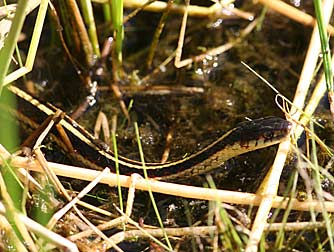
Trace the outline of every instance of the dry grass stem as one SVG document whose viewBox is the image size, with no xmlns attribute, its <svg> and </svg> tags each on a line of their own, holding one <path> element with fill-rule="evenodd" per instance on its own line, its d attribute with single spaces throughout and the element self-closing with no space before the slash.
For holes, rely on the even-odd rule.
<svg viewBox="0 0 334 252">
<path fill-rule="evenodd" d="M 203 18 L 208 17 L 214 17 L 228 19 L 242 18 L 250 20 L 255 16 L 251 13 L 247 12 L 234 8 L 227 11 L 228 13 L 224 12 L 224 8 L 219 2 L 208 7 L 192 5 L 189 5 L 189 15 L 195 17 L 199 17 Z M 157 12 L 163 12 L 167 6 L 166 2 L 159 1 L 154 1 L 142 9 L 146 11 Z M 123 2 L 125 8 L 142 8 L 143 5 L 147 3 L 139 0 L 127 0 Z M 185 10 L 185 6 L 178 4 L 173 4 L 171 8 L 171 13 L 176 13 L 183 14 Z M 102 3 L 106 3 L 108 0 L 94 0 L 94 2 Z"/>
<path fill-rule="evenodd" d="M 129 222 L 140 229 L 134 230 L 118 232 L 110 238 L 117 244 L 125 240 L 133 239 L 133 237 L 142 238 L 151 238 L 153 237 L 158 238 L 164 236 L 164 231 L 171 237 L 190 236 L 199 236 L 201 237 L 215 233 L 220 233 L 225 231 L 225 228 L 220 229 L 216 226 L 189 227 L 175 228 L 164 228 L 164 230 L 157 228 L 151 229 L 146 228 L 144 229 L 140 227 L 137 223 L 130 219 L 128 219 Z M 311 230 L 315 228 L 325 228 L 325 224 L 322 222 L 295 222 L 291 223 L 272 223 L 270 224 L 266 223 L 264 227 L 265 231 L 270 232 L 275 232 L 283 228 L 286 231 Z"/>
<path fill-rule="evenodd" d="M 183 18 L 179 35 L 178 45 L 176 51 L 175 59 L 174 63 L 175 67 L 180 68 L 184 67 L 194 62 L 198 62 L 204 60 L 205 58 L 221 54 L 229 50 L 235 46 L 235 44 L 240 43 L 247 35 L 251 33 L 256 26 L 258 22 L 258 20 L 257 19 L 253 21 L 245 28 L 240 32 L 240 36 L 225 44 L 221 46 L 211 49 L 210 49 L 203 53 L 183 60 L 181 60 L 182 56 L 182 51 L 184 43 L 184 39 L 186 27 L 187 19 L 188 12 L 186 11 L 185 10 Z"/>
<path fill-rule="evenodd" d="M 261 200 L 253 225 L 246 248 L 245 252 L 250 252 L 257 251 L 258 245 L 262 236 L 265 226 L 267 222 L 267 217 L 271 209 L 274 205 L 274 200 L 276 196 L 280 178 L 290 146 L 290 139 L 285 141 L 280 144 L 273 164 L 262 183 L 258 192 L 261 196 L 262 194 Z"/>
<path fill-rule="evenodd" d="M 322 74 L 320 79 L 317 83 L 315 88 L 312 93 L 310 98 L 304 110 L 305 115 L 303 115 L 300 119 L 300 123 L 303 125 L 307 125 L 311 117 L 318 105 L 320 101 L 327 91 L 326 86 L 325 80 L 325 76 L 326 75 Z M 295 133 L 297 137 L 300 136 L 304 129 L 300 127 L 296 129 L 296 133 Z M 333 58 L 332 65 L 333 67 L 334 65 L 334 60 Z"/>
<path fill-rule="evenodd" d="M 59 180 L 57 176 L 52 169 L 50 169 L 49 165 L 39 147 L 34 150 L 34 153 L 38 162 L 40 166 L 43 170 L 43 173 L 48 177 L 55 187 L 56 190 L 58 194 L 65 195 L 66 195 L 66 191 L 65 189 Z"/>
<path fill-rule="evenodd" d="M 136 181 L 142 178 L 137 174 L 132 174 L 128 193 L 126 209 L 125 214 L 126 216 L 130 217 L 131 214 L 135 196 L 136 185 Z M 100 230 L 104 230 L 123 225 L 126 223 L 126 218 L 123 216 L 104 223 L 99 225 L 96 227 Z M 68 237 L 72 241 L 86 237 L 94 233 L 94 231 L 92 230 L 86 230 L 84 231 L 79 233 Z"/>
<path fill-rule="evenodd" d="M 110 84 L 110 87 L 113 92 L 118 99 L 119 99 L 119 103 L 122 111 L 124 115 L 128 121 L 129 123 L 130 121 L 130 116 L 125 103 L 122 98 L 122 93 L 118 85 L 114 82 Z"/>
<path fill-rule="evenodd" d="M 89 226 L 91 230 L 104 240 L 108 246 L 113 248 L 114 249 L 119 252 L 122 252 L 122 249 L 110 239 L 100 230 L 85 217 L 79 209 L 74 205 L 73 207 L 76 211 L 77 215 Z"/>
<path fill-rule="evenodd" d="M 37 252 L 38 250 L 31 236 L 23 222 L 20 221 L 19 217 L 20 213 L 16 206 L 15 206 L 10 194 L 9 193 L 2 173 L 0 173 L 0 190 L 2 203 L 0 201 L 2 209 L 0 209 L 0 212 L 3 212 L 8 220 L 15 228 L 15 234 L 18 238 L 20 243 L 24 241 L 25 245 L 30 251 Z M 17 248 L 21 246 L 21 244 L 17 244 L 16 243 Z M 17 240 L 16 238 L 15 241 Z"/>
<path fill-rule="evenodd" d="M 19 175 L 21 174 L 23 177 L 23 179 L 27 179 L 29 182 L 29 186 L 30 186 L 32 190 L 43 190 L 42 186 L 28 173 L 28 171 L 23 168 L 19 168 L 18 171 L 19 171 Z M 79 201 L 76 203 L 82 206 L 95 212 L 97 212 L 103 215 L 111 217 L 115 217 L 114 215 L 109 212 L 98 207 L 96 207 L 92 205 L 82 201 Z M 67 190 L 66 193 L 65 197 L 69 200 L 71 200 L 71 199 L 67 193 Z"/>
<path fill-rule="evenodd" d="M 207 200 L 218 200 L 222 202 L 255 206 L 260 204 L 263 195 L 224 190 L 221 190 L 197 187 L 164 182 L 158 181 L 154 179 L 150 179 L 146 180 L 142 178 L 136 182 L 136 189 L 141 190 L 148 190 L 148 183 L 154 193 L 155 192 L 188 198 L 191 198 Z M 71 166 L 50 162 L 48 162 L 48 166 L 58 175 L 70 178 L 74 178 L 89 181 L 93 180 L 100 173 L 99 171 Z M 273 208 L 285 208 L 290 200 L 293 210 L 308 211 L 312 208 L 316 211 L 322 211 L 319 205 L 319 201 L 313 200 L 304 201 L 302 202 L 296 199 L 290 199 L 278 196 L 273 198 Z M 11 159 L 11 164 L 16 167 L 24 167 L 27 169 L 32 171 L 43 172 L 40 166 L 37 162 L 24 157 L 15 157 Z M 122 187 L 129 187 L 131 183 L 131 177 L 123 175 L 119 175 L 119 178 L 116 174 L 110 173 L 101 179 L 101 183 L 107 184 L 111 186 L 116 186 L 119 179 Z M 334 202 L 325 202 L 327 212 L 334 212 Z M 0 144 L 0 157 L 4 151 L 5 152 L 3 147 Z M 0 164 L 3 162 L 1 159 Z"/>
<path fill-rule="evenodd" d="M 151 80 L 153 76 L 163 71 L 165 71 L 166 67 L 166 65 L 170 63 L 174 58 L 176 54 L 176 50 L 172 53 L 159 65 L 151 72 L 142 78 L 141 81 L 143 83 L 147 82 Z"/>
<path fill-rule="evenodd" d="M 19 168 L 18 173 L 19 178 L 23 181 L 27 181 L 27 184 L 29 184 L 29 188 L 31 188 L 33 190 L 39 190 L 39 191 L 43 190 L 42 186 L 36 181 L 34 177 L 29 174 L 25 169 L 21 168 Z"/>
<path fill-rule="evenodd" d="M 142 3 L 142 5 L 138 7 L 130 13 L 123 18 L 123 24 L 127 23 L 128 21 L 137 15 L 137 14 L 145 9 L 145 7 L 149 6 L 152 3 L 156 1 L 154 0 L 149 0 L 144 3 Z"/>
<path fill-rule="evenodd" d="M 287 222 L 289 223 L 272 223 L 266 224 L 266 226 L 265 230 L 267 231 L 274 232 L 278 231 L 282 229 L 285 231 L 297 231 L 312 230 L 320 228 L 326 228 L 326 226 L 324 222 L 295 222 L 291 223 Z"/>
<path fill-rule="evenodd" d="M 179 237 L 184 236 L 199 236 L 201 237 L 213 234 L 213 233 L 218 232 L 223 233 L 225 229 L 218 230 L 217 226 L 199 226 L 197 227 L 168 228 L 164 229 L 169 236 Z M 325 228 L 325 224 L 322 222 L 296 222 L 292 223 L 277 223 L 265 224 L 265 232 L 274 232 L 278 231 L 283 228 L 286 231 L 312 230 L 316 228 Z M 149 235 L 157 238 L 165 236 L 162 230 L 158 228 L 151 229 L 145 228 L 145 233 L 141 230 L 134 230 L 124 231 L 117 233 L 111 237 L 115 243 L 119 243 L 125 240 L 133 239 L 133 237 L 142 238 L 148 238 Z"/>
<path fill-rule="evenodd" d="M 78 6 L 76 1 L 74 0 L 69 0 L 68 3 L 69 8 L 70 6 L 70 11 L 71 11 L 76 22 L 78 35 L 82 44 L 83 49 L 85 53 L 86 58 L 86 62 L 88 66 L 92 66 L 94 63 L 94 57 L 92 44 L 91 44 L 88 33 L 83 20 Z"/>
<path fill-rule="evenodd" d="M 126 222 L 126 219 L 122 217 L 119 217 L 112 220 L 96 226 L 99 230 L 105 230 L 120 226 Z M 69 240 L 73 241 L 87 237 L 93 234 L 95 232 L 91 229 L 87 229 L 87 230 L 81 232 L 67 237 Z"/>
<path fill-rule="evenodd" d="M 128 194 L 127 203 L 126 208 L 125 215 L 129 217 L 131 216 L 133 206 L 135 195 L 137 180 L 138 182 L 141 178 L 142 177 L 137 174 L 132 174 L 131 177 L 129 189 Z"/>
<path fill-rule="evenodd" d="M 50 169 L 49 164 L 45 159 L 39 148 L 38 147 L 35 151 L 36 156 L 39 163 L 43 168 L 43 170 L 47 172 L 52 179 L 53 183 L 56 184 L 56 189 L 57 187 L 59 191 L 63 195 L 69 200 L 71 200 L 71 198 L 65 189 L 60 182 L 52 169 Z M 107 243 L 117 251 L 121 251 L 120 248 L 111 241 L 109 241 L 107 236 L 106 236 L 91 223 L 90 222 L 73 203 L 77 203 L 78 201 L 78 197 L 77 199 L 70 203 L 71 207 L 75 210 L 79 217 L 97 234 L 101 237 L 106 240 Z M 96 174 L 96 178 L 91 180 L 91 181 L 95 181 L 89 185 L 83 192 L 79 194 L 82 198 L 82 194 L 86 194 L 88 189 L 89 190 L 94 186 L 95 186 L 98 181 L 109 172 L 109 169 L 108 169 L 100 174 Z M 49 221 L 47 227 L 51 229 L 56 223 L 61 216 L 67 211 L 68 211 L 68 208 L 64 209 L 66 210 L 61 210 L 56 213 Z"/>
<path fill-rule="evenodd" d="M 26 62 L 24 66 L 14 71 L 6 76 L 3 83 L 4 86 L 14 81 L 23 76 L 31 71 L 33 67 L 34 61 L 37 51 L 38 44 L 40 35 L 42 31 L 44 21 L 48 5 L 48 1 L 40 1 L 37 0 L 33 1 L 28 1 L 28 6 L 27 10 L 31 11 L 40 4 L 39 8 L 31 41 L 35 42 L 30 44 Z M 42 25 L 37 25 L 40 24 Z"/>
<path fill-rule="evenodd" d="M 159 40 L 161 36 L 163 31 L 166 24 L 167 19 L 169 15 L 171 7 L 173 6 L 174 0 L 168 0 L 167 3 L 166 9 L 163 12 L 160 18 L 159 24 L 156 26 L 152 41 L 150 45 L 148 54 L 146 58 L 146 67 L 147 69 L 151 69 L 152 68 L 152 64 L 157 51 L 158 43 L 159 45 Z"/>
<path fill-rule="evenodd" d="M 292 108 L 291 115 L 293 119 L 298 120 L 301 113 L 300 111 L 295 108 L 302 109 L 305 103 L 305 100 L 309 90 L 310 84 L 314 76 L 317 62 L 320 51 L 320 44 L 318 26 L 316 25 L 313 31 L 306 57 L 304 63 L 304 64 L 297 87 L 294 98 L 293 103 L 295 107 Z M 304 112 L 308 117 L 303 116 L 301 119 L 301 124 L 306 125 L 310 117 L 313 113 L 319 102 L 321 98 L 324 94 L 326 90 L 325 79 L 324 74 L 322 74 L 321 78 L 320 78 Z M 324 21 L 328 24 L 333 8 L 334 4 L 334 0 L 327 0 L 323 2 L 324 16 Z M 302 127 L 297 127 L 295 134 L 298 139 L 303 130 Z M 331 64 L 334 65 L 334 59 Z"/>
<path fill-rule="evenodd" d="M 308 14 L 280 0 L 256 0 L 256 2 L 260 3 L 277 12 L 289 18 L 307 26 L 313 26 L 317 23 L 316 22 L 315 18 Z M 327 27 L 327 31 L 333 36 L 334 30 L 333 26 L 330 25 Z"/>
<path fill-rule="evenodd" d="M 8 243 L 9 240 L 12 244 L 11 245 L 16 248 L 17 251 L 24 252 L 28 251 L 26 247 L 21 243 L 19 239 L 16 235 L 11 224 L 8 221 L 6 217 L 0 214 L 0 227 L 2 231 L 2 236 L 6 235 L 5 236 Z M 6 245 L 2 243 L 2 247 L 6 247 Z M 1 209 L 1 205 L 0 207 Z M 5 243 L 4 241 L 3 243 Z"/>
<path fill-rule="evenodd" d="M 109 240 L 107 236 L 102 232 L 85 217 L 80 210 L 76 207 L 75 203 L 77 203 L 78 202 L 80 197 L 82 197 L 96 185 L 105 175 L 109 173 L 109 169 L 105 169 L 104 171 L 99 174 L 95 174 L 97 175 L 95 179 L 94 179 L 90 181 L 94 181 L 88 185 L 74 200 L 69 204 L 67 206 L 71 206 L 75 210 L 77 214 L 91 229 L 94 232 L 99 236 L 105 240 L 107 244 L 108 244 L 117 251 L 122 251 L 113 241 Z M 65 212 L 69 210 L 69 208 L 67 207 L 63 210 L 61 210 L 56 213 L 49 221 L 48 225 L 47 225 L 50 229 L 55 225 L 57 221 Z M 64 194 L 68 200 L 71 197 L 69 196 L 66 191 Z"/>
<path fill-rule="evenodd" d="M 100 214 L 106 216 L 113 218 L 117 217 L 116 216 L 110 212 L 95 206 L 82 201 L 78 201 L 78 203 L 77 204 L 90 210 Z"/>
<path fill-rule="evenodd" d="M 62 112 L 61 110 L 57 110 L 46 127 L 45 128 L 39 135 L 33 148 L 33 150 L 39 148 L 42 144 L 43 140 L 46 138 L 56 121 L 59 121 L 61 116 Z"/>
<path fill-rule="evenodd" d="M 226 15 L 231 16 L 235 15 L 236 16 L 246 20 L 251 21 L 254 19 L 254 14 L 249 12 L 244 11 L 234 7 L 234 4 L 232 8 L 228 2 L 227 4 L 222 1 L 212 1 L 216 3 L 215 4 L 209 7 L 212 11 L 213 13 L 216 9 L 216 18 L 221 17 L 222 13 L 226 13 Z M 234 15 L 229 15 L 229 13 L 233 14 Z"/>
<path fill-rule="evenodd" d="M 100 135 L 101 127 L 102 129 L 104 138 L 104 142 L 108 144 L 110 143 L 110 132 L 108 120 L 106 114 L 101 111 L 100 111 L 96 120 L 96 122 L 94 128 L 94 137 L 97 139 L 99 139 Z"/>
<path fill-rule="evenodd" d="M 63 237 L 53 232 L 36 222 L 32 220 L 26 216 L 22 214 L 18 214 L 18 219 L 32 232 L 50 241 L 56 245 L 62 247 L 64 247 L 68 249 L 68 251 L 74 252 L 78 252 L 79 251 L 77 247 L 74 243 Z M 5 214 L 5 209 L 2 203 L 0 201 L 0 212 L 1 214 Z"/>
<path fill-rule="evenodd" d="M 217 231 L 217 227 L 215 226 L 204 226 L 202 227 L 194 227 L 172 228 L 166 228 L 164 229 L 168 235 L 168 236 L 172 237 L 173 236 L 177 237 L 184 236 L 199 236 L 201 237 L 212 234 Z M 125 240 L 132 239 L 133 237 L 144 238 L 155 237 L 157 238 L 165 236 L 163 230 L 157 228 L 155 229 L 143 229 L 146 231 L 144 232 L 141 230 L 133 230 L 121 232 L 117 233 L 110 238 L 113 239 L 116 244 Z"/>
<path fill-rule="evenodd" d="M 170 128 L 167 133 L 165 142 L 165 146 L 160 162 L 163 163 L 167 162 L 168 160 L 171 148 L 172 140 L 173 142 L 173 132 L 171 128 Z"/>
<path fill-rule="evenodd" d="M 146 229 L 142 228 L 141 225 L 134 221 L 129 217 L 125 215 L 121 210 L 116 207 L 116 208 L 121 215 L 126 219 L 126 221 L 135 227 L 155 242 L 168 251 L 172 251 L 167 246 L 146 231 Z M 114 241 L 116 244 L 124 240 L 124 232 L 120 232 L 110 237 L 110 240 Z M 166 233 L 164 230 L 166 229 L 164 228 L 160 228 L 158 229 L 162 231 L 163 237 L 165 237 Z"/>
<path fill-rule="evenodd" d="M 52 218 L 49 223 L 55 223 L 67 213 L 74 205 L 78 203 L 80 199 L 90 192 L 100 181 L 102 177 L 103 177 L 108 173 L 111 171 L 107 168 L 106 168 L 93 180 L 74 198 L 66 205 L 64 207 L 54 214 Z M 53 226 L 53 224 L 50 225 Z"/>
<path fill-rule="evenodd" d="M 154 84 L 154 86 L 147 85 L 145 80 L 143 79 L 139 82 L 143 85 L 137 86 L 124 86 L 120 87 L 121 92 L 124 94 L 130 95 L 134 94 L 139 93 L 143 95 L 154 95 L 152 96 L 161 95 L 159 96 L 168 95 L 178 94 L 183 95 L 189 95 L 202 94 L 204 93 L 204 89 L 205 88 L 201 87 L 173 86 Z M 108 87 L 103 86 L 105 87 L 98 87 L 99 91 L 108 91 L 111 89 Z M 162 70 L 163 69 L 158 67 L 152 73 L 152 74 L 156 74 Z M 148 79 L 152 77 L 151 74 Z M 146 79 L 146 75 L 144 78 Z"/>
<path fill-rule="evenodd" d="M 74 243 L 63 237 L 55 233 L 44 227 L 43 226 L 24 215 L 19 213 L 18 215 L 17 213 L 18 220 L 19 220 L 32 232 L 50 241 L 54 244 L 58 246 L 63 247 L 68 249 L 68 251 L 75 252 L 79 252 L 78 248 L 77 247 Z M 6 210 L 1 201 L 0 203 L 0 212 L 3 216 L 5 214 Z"/>
</svg>

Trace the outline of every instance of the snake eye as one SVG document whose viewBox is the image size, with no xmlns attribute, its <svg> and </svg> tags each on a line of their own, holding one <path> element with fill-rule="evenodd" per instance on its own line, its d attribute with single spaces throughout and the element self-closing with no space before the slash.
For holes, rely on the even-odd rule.
<svg viewBox="0 0 334 252">
<path fill-rule="evenodd" d="M 265 137 L 265 140 L 270 140 L 274 137 L 274 133 L 270 131 L 268 132 L 264 132 L 263 135 L 264 139 Z"/>
</svg>

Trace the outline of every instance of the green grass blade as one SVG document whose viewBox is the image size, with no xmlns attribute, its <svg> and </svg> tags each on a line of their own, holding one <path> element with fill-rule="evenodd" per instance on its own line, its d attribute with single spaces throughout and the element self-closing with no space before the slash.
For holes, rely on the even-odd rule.
<svg viewBox="0 0 334 252">
<path fill-rule="evenodd" d="M 114 127 L 111 131 L 112 142 L 113 144 L 113 148 L 115 159 L 115 168 L 117 176 L 117 184 L 119 199 L 120 209 L 123 213 L 124 206 L 123 208 L 123 199 L 122 194 L 120 181 L 119 177 L 120 173 L 119 169 L 118 154 L 117 141 L 116 134 L 116 130 Z M 116 125 L 116 122 L 115 123 Z"/>
<path fill-rule="evenodd" d="M 333 91 L 333 76 L 331 64 L 331 57 L 328 38 L 326 30 L 326 27 L 322 11 L 322 1 L 318 0 L 314 0 L 314 4 L 317 21 L 319 29 L 319 33 L 321 44 L 321 49 L 323 57 L 323 61 L 324 65 L 325 75 L 327 90 L 329 91 Z"/>
<path fill-rule="evenodd" d="M 123 1 L 121 0 L 110 0 L 112 8 L 112 20 L 114 28 L 115 33 L 116 47 L 116 58 L 119 64 L 123 63 L 122 62 L 122 46 L 124 34 L 123 23 Z"/>
<path fill-rule="evenodd" d="M 28 1 L 24 0 L 20 0 L 18 3 L 16 11 L 11 28 L 6 39 L 5 40 L 3 48 L 0 51 L 0 63 L 1 61 L 0 68 L 0 94 L 1 96 L 4 80 L 6 75 L 8 71 L 13 53 L 19 36 L 25 19 L 25 11 L 28 4 Z"/>
<path fill-rule="evenodd" d="M 330 217 L 328 213 L 324 204 L 323 192 L 321 184 L 321 178 L 320 171 L 318 163 L 316 148 L 316 143 L 314 137 L 311 138 L 312 151 L 311 153 L 312 161 L 315 165 L 315 169 L 313 169 L 313 175 L 315 191 L 318 197 L 318 199 L 323 208 L 322 213 L 326 225 L 326 229 L 331 250 L 332 251 L 334 251 L 333 230 Z M 311 132 L 314 132 L 313 123 L 314 122 L 310 121 L 310 128 Z"/>
<path fill-rule="evenodd" d="M 100 51 L 97 34 L 94 16 L 93 14 L 93 10 L 91 1 L 89 0 L 81 0 L 81 3 L 82 11 L 85 22 L 88 26 L 88 32 L 92 45 L 94 54 L 98 57 L 100 57 Z"/>
<path fill-rule="evenodd" d="M 148 192 L 156 215 L 160 226 L 164 233 L 164 236 L 166 240 L 167 244 L 171 251 L 173 250 L 173 249 L 169 240 L 167 234 L 164 229 L 163 223 L 159 213 L 159 211 L 153 195 L 152 190 L 150 190 L 150 187 L 148 183 L 149 190 L 148 191 Z M 134 123 L 134 124 L 137 140 L 140 157 L 141 162 L 142 164 L 144 176 L 145 179 L 148 179 L 148 176 L 146 168 L 144 156 L 142 146 L 141 144 L 139 131 L 137 122 Z"/>
</svg>

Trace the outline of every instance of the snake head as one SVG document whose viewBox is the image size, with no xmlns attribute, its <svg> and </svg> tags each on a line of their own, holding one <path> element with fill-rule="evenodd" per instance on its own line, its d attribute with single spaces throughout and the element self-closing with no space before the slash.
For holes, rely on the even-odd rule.
<svg viewBox="0 0 334 252">
<path fill-rule="evenodd" d="M 289 136 L 292 126 L 290 122 L 284 119 L 276 117 L 264 117 L 266 118 L 261 118 L 250 121 L 243 122 L 238 124 L 234 132 L 232 133 L 235 139 L 239 139 L 240 146 L 244 148 L 248 148 L 257 149 L 262 148 L 279 143 L 284 140 Z"/>
</svg>

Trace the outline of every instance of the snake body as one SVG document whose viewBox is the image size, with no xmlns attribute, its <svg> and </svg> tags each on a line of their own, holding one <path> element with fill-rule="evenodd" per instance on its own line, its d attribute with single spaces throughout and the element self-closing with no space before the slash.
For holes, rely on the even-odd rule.
<svg viewBox="0 0 334 252">
<path fill-rule="evenodd" d="M 206 173 L 221 166 L 226 161 L 232 158 L 245 153 L 277 144 L 289 136 L 291 128 L 291 123 L 283 119 L 276 117 L 267 117 L 241 123 L 229 131 L 212 143 L 201 150 L 189 156 L 176 161 L 162 164 L 158 163 L 146 163 L 145 168 L 149 177 L 153 177 L 165 180 L 173 180 L 182 179 Z M 67 115 L 59 122 L 63 126 L 75 149 L 74 153 L 69 153 L 84 164 L 84 165 L 94 169 L 102 169 L 105 167 L 113 168 L 118 161 L 119 169 L 121 174 L 143 173 L 143 166 L 140 162 L 119 156 L 117 160 L 112 152 L 103 146 L 87 131 Z M 14 85 L 7 88 L 18 97 L 19 103 L 23 103 L 24 111 L 19 111 L 16 114 L 20 121 L 30 121 L 30 127 L 32 118 L 40 118 L 35 124 L 39 124 L 49 116 L 54 114 L 57 108 L 49 104 L 44 104 Z"/>
</svg>

